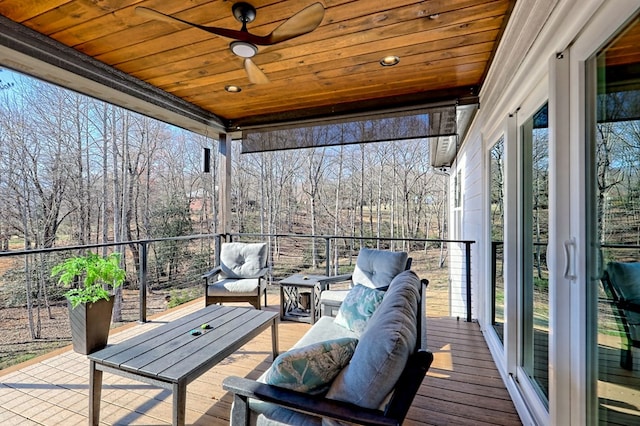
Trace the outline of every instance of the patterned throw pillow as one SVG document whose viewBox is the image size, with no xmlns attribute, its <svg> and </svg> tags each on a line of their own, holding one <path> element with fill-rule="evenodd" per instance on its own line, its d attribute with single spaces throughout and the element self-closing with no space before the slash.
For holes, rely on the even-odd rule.
<svg viewBox="0 0 640 426">
<path fill-rule="evenodd" d="M 348 329 L 359 335 L 363 332 L 369 319 L 373 314 L 382 301 L 385 292 L 380 290 L 371 288 L 358 284 L 349 291 L 341 305 L 334 321 L 335 323 Z"/>
<path fill-rule="evenodd" d="M 325 392 L 333 380 L 338 374 L 349 362 L 355 350 L 358 340 L 354 338 L 342 338 L 315 343 L 304 347 L 292 349 L 278 356 L 263 378 L 265 383 L 302 392 L 313 394 L 319 394 Z"/>
</svg>

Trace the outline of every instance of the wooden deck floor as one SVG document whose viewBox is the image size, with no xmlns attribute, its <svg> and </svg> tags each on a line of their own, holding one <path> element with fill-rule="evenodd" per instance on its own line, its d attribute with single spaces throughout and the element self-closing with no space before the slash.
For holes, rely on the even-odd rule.
<svg viewBox="0 0 640 426">
<path fill-rule="evenodd" d="M 521 425 L 520 420 L 496 369 L 477 324 L 458 321 L 454 318 L 429 317 L 427 321 L 427 347 L 434 352 L 435 360 L 414 402 L 405 422 L 406 425 Z M 0 425 L 86 425 L 88 412 L 88 376 L 89 366 L 86 357 L 75 353 L 68 347 L 26 363 L 0 371 Z M 189 385 L 187 389 L 186 423 L 190 425 L 228 425 L 231 397 L 221 387 L 221 382 L 225 376 L 234 375 L 256 378 L 270 365 L 271 331 L 266 331 L 234 354 Z M 104 373 L 101 412 L 101 425 L 170 425 L 172 396 L 169 391 L 122 377 Z M 145 324 L 136 324 L 113 331 L 109 343 L 118 342 L 203 306 L 202 300 L 187 306 L 169 311 Z M 284 351 L 293 345 L 310 326 L 302 323 L 281 322 L 279 326 L 280 350 Z M 274 294 L 267 309 L 276 310 L 279 302 Z"/>
</svg>

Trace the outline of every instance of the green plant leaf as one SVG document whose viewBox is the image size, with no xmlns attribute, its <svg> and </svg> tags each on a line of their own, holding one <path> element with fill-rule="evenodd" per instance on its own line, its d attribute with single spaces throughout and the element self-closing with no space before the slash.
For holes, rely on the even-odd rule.
<svg viewBox="0 0 640 426">
<path fill-rule="evenodd" d="M 59 276 L 58 282 L 66 287 L 70 287 L 77 281 L 83 278 L 83 285 L 78 288 L 72 288 L 64 294 L 74 307 L 82 303 L 91 303 L 103 299 L 108 299 L 110 295 L 108 288 L 114 289 L 122 285 L 126 278 L 126 271 L 120 267 L 121 253 L 114 252 L 105 257 L 92 253 L 82 256 L 70 257 L 52 268 L 51 277 Z"/>
</svg>

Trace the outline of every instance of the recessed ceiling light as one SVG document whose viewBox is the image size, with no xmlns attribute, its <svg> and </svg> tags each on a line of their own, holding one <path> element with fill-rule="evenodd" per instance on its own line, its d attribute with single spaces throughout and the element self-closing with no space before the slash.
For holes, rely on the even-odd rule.
<svg viewBox="0 0 640 426">
<path fill-rule="evenodd" d="M 383 57 L 380 61 L 381 66 L 393 66 L 399 63 L 400 59 L 399 57 L 391 55 Z"/>
<path fill-rule="evenodd" d="M 232 93 L 238 93 L 242 91 L 241 87 L 234 85 L 228 85 L 224 87 L 226 91 Z"/>
</svg>

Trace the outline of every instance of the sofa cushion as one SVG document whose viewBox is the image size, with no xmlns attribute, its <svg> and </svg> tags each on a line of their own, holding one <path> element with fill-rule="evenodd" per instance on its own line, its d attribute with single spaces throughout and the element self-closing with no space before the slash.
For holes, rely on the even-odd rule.
<svg viewBox="0 0 640 426">
<path fill-rule="evenodd" d="M 386 289 L 394 277 L 405 269 L 408 256 L 407 252 L 396 252 L 381 250 L 362 248 L 359 253 L 356 262 L 356 266 L 352 275 L 352 279 L 353 285 L 360 284 L 373 288 Z"/>
<path fill-rule="evenodd" d="M 306 425 L 311 424 L 320 424 L 319 418 L 298 413 L 292 411 L 267 402 L 250 399 L 249 403 L 252 417 L 252 424 L 267 425 L 277 425 L 284 424 L 295 425 L 302 424 Z M 344 338 L 357 338 L 355 333 L 341 326 L 334 324 L 334 317 L 321 317 L 316 322 L 305 334 L 301 339 L 296 342 L 293 348 L 300 348 L 328 340 Z M 256 380 L 264 384 L 267 373 L 266 371 Z"/>
<path fill-rule="evenodd" d="M 321 418 L 308 415 L 291 410 L 273 404 L 263 403 L 266 405 L 255 418 L 255 424 L 252 419 L 251 424 L 258 426 L 303 426 L 319 426 L 323 423 Z"/>
<path fill-rule="evenodd" d="M 349 363 L 358 342 L 356 338 L 343 338 L 315 343 L 308 346 L 292 349 L 278 356 L 264 376 L 265 383 L 306 393 L 317 394 L 325 392 L 331 382 L 340 371 Z"/>
<path fill-rule="evenodd" d="M 363 332 L 369 320 L 382 301 L 384 296 L 385 292 L 358 284 L 349 291 L 340 307 L 335 319 L 335 324 L 342 326 L 354 332 L 359 335 Z"/>
<path fill-rule="evenodd" d="M 346 328 L 335 324 L 335 318 L 329 317 L 320 317 L 316 322 L 312 328 L 308 330 L 305 334 L 293 347 L 296 348 L 310 345 L 311 344 L 323 341 L 346 337 L 357 338 L 357 334 Z"/>
<path fill-rule="evenodd" d="M 371 318 L 360 339 L 350 363 L 343 369 L 333 382 L 327 394 L 328 398 L 345 401 L 367 408 L 378 409 L 394 387 L 410 355 L 415 349 L 418 333 L 417 320 L 420 296 L 420 282 L 418 277 L 413 271 L 405 271 L 394 277 L 382 302 Z"/>
<path fill-rule="evenodd" d="M 267 258 L 267 248 L 266 243 L 226 243 L 222 244 L 220 256 L 221 278 L 255 278 L 261 270 L 266 266 Z"/>
</svg>

